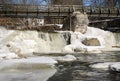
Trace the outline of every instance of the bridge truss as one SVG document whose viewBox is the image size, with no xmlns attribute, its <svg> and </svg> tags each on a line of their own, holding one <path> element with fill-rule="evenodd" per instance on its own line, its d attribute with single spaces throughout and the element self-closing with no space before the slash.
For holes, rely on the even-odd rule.
<svg viewBox="0 0 120 81">
<path fill-rule="evenodd" d="M 55 23 L 57 19 L 58 21 L 58 23 L 62 23 L 61 19 L 64 20 L 64 18 L 68 17 L 70 18 L 69 21 L 71 23 L 71 17 L 73 12 L 79 12 L 77 11 L 84 13 L 84 12 L 88 14 L 89 17 L 94 17 L 111 18 L 119 18 L 120 16 L 120 0 L 75 0 L 79 2 L 74 3 L 72 3 L 76 1 L 72 0 L 66 0 L 68 2 L 65 2 L 65 0 L 4 0 L 0 0 L 0 16 L 1 18 L 5 17 L 10 18 L 39 18 L 43 17 L 49 19 L 49 18 L 54 20 L 53 23 Z M 68 25 L 70 25 L 70 29 L 71 28 L 71 24 Z M 58 1 L 57 3 L 54 1 Z"/>
<path fill-rule="evenodd" d="M 89 6 L 73 5 L 23 5 L 19 4 L 21 5 L 16 4 L 18 5 L 14 4 L 15 5 L 7 4 L 0 4 L 0 17 L 34 17 L 38 18 L 42 16 L 58 16 L 62 17 L 71 15 L 72 13 L 76 11 L 85 12 L 90 16 L 106 17 L 120 17 L 120 8 L 118 7 L 99 7 Z"/>
</svg>

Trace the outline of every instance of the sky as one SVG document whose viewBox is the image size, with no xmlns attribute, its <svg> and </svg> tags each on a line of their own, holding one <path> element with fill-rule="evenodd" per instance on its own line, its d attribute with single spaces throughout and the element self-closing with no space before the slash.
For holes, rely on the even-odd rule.
<svg viewBox="0 0 120 81">
<path fill-rule="evenodd" d="M 84 6 L 105 6 L 106 0 L 83 0 L 83 4 L 84 4 Z M 34 1 L 34 2 L 36 5 L 47 5 L 47 2 L 46 2 L 47 0 L 26 0 L 27 1 L 27 4 L 31 4 L 32 3 L 32 1 Z M 13 4 L 21 4 L 21 3 L 23 0 L 8 0 L 8 2 L 7 2 L 7 0 L 3 0 L 5 3 L 9 3 L 9 1 L 11 1 L 11 3 L 13 3 Z M 119 0 L 115 0 L 116 1 L 116 6 L 119 6 L 118 3 Z M 94 2 L 95 4 L 93 4 Z M 2 0 L 1 0 L 2 1 Z M 107 4 L 108 4 L 108 3 Z"/>
<path fill-rule="evenodd" d="M 34 1 L 35 4 L 38 5 L 47 5 L 47 4 L 46 0 L 30 0 L 26 0 L 27 5 L 28 4 L 29 4 L 33 3 L 31 2 Z M 11 4 L 9 3 L 16 4 L 21 4 L 22 2 L 22 0 L 9 0 L 11 1 L 7 0 L 9 1 L 2 0 L 6 3 L 7 3 Z M 2 4 L 2 3 L 1 2 L 1 4 Z"/>
</svg>

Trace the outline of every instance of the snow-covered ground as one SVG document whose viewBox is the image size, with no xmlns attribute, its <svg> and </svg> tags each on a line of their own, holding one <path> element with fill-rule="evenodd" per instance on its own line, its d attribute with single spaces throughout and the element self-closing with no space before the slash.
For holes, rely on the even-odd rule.
<svg viewBox="0 0 120 81">
<path fill-rule="evenodd" d="M 56 63 L 58 62 L 53 59 L 48 57 L 28 57 L 30 58 L 14 59 L 4 60 L 0 60 L 0 80 L 3 81 L 34 81 L 32 80 L 37 81 L 46 81 L 50 78 L 49 77 L 53 76 L 56 72 L 56 70 L 54 66 L 55 62 Z"/>
<path fill-rule="evenodd" d="M 57 63 L 58 62 L 53 59 L 48 57 L 27 57 L 29 58 L 15 59 L 1 60 L 0 61 L 0 65 L 2 65 L 0 68 L 0 70 L 5 69 L 7 67 L 19 68 L 17 67 L 29 68 L 27 69 L 32 68 L 27 66 L 30 66 L 34 67 L 34 65 L 36 65 L 40 67 L 41 66 L 42 68 L 42 65 L 51 66 L 55 66 L 53 65 Z"/>
</svg>

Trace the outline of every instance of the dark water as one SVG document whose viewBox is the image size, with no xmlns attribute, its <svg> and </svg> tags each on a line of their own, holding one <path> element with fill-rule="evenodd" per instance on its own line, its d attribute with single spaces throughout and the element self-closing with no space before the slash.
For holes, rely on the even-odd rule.
<svg viewBox="0 0 120 81">
<path fill-rule="evenodd" d="M 94 69 L 89 67 L 90 64 L 102 62 L 120 62 L 120 52 L 118 51 L 116 52 L 105 52 L 101 54 L 78 54 L 74 55 L 78 58 L 78 60 L 71 63 L 71 62 L 64 63 L 60 63 L 57 65 L 56 65 L 58 68 L 58 72 L 52 77 L 47 81 L 120 81 L 120 73 L 117 73 L 111 72 L 107 70 Z"/>
</svg>

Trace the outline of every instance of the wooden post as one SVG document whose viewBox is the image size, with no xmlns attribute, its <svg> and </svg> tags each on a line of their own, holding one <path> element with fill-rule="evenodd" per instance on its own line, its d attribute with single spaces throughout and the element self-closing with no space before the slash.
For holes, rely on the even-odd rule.
<svg viewBox="0 0 120 81">
<path fill-rule="evenodd" d="M 72 31 L 71 22 L 71 15 L 69 15 L 70 23 L 70 31 Z"/>
<path fill-rule="evenodd" d="M 61 24 L 60 21 L 61 20 L 60 15 L 58 19 L 58 24 Z"/>
</svg>

